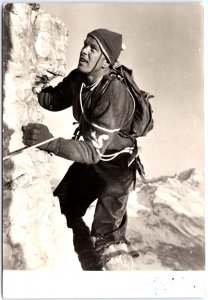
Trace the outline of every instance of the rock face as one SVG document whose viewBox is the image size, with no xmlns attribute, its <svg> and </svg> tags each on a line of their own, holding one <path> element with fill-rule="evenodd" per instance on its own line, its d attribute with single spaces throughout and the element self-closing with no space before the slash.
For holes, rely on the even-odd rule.
<svg viewBox="0 0 208 300">
<path fill-rule="evenodd" d="M 3 263 L 4 269 L 30 269 L 61 268 L 70 264 L 69 248 L 72 244 L 72 236 L 66 225 L 65 217 L 61 214 L 58 199 L 53 196 L 50 181 L 52 156 L 45 152 L 37 149 L 32 149 L 4 161 L 3 168 L 3 182 L 4 186 L 3 201 Z M 3 134 L 4 156 L 10 152 L 23 147 L 21 127 L 31 122 L 42 123 L 43 117 L 36 96 L 32 90 L 38 79 L 42 85 L 42 81 L 48 71 L 52 72 L 54 77 L 65 74 L 65 53 L 67 45 L 67 30 L 62 22 L 39 9 L 39 4 L 6 4 L 4 8 L 4 26 L 3 30 L 4 44 L 3 54 L 4 72 L 3 88 L 4 92 L 3 117 Z"/>
</svg>

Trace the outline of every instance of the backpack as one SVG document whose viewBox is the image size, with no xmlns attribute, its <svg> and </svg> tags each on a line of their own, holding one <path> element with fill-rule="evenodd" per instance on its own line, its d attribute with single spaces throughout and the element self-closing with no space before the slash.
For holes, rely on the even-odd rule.
<svg viewBox="0 0 208 300">
<path fill-rule="evenodd" d="M 149 99 L 153 98 L 154 96 L 140 89 L 135 82 L 132 75 L 132 71 L 123 65 L 112 71 L 112 75 L 113 74 L 119 78 L 117 79 L 119 79 L 124 82 L 135 104 L 134 114 L 129 135 L 134 138 L 137 138 L 142 136 L 146 136 L 148 132 L 152 130 L 154 126 L 154 121 L 152 115 L 153 112 L 152 109 Z"/>
</svg>

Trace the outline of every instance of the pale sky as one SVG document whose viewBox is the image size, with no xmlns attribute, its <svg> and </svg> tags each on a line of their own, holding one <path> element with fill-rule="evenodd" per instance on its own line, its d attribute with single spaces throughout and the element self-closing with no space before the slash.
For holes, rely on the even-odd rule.
<svg viewBox="0 0 208 300">
<path fill-rule="evenodd" d="M 152 177 L 163 175 L 171 175 L 190 168 L 196 168 L 204 172 L 204 123 L 203 116 L 204 112 L 203 85 L 203 7 L 199 4 L 163 4 L 119 3 L 115 4 L 109 3 L 46 3 L 40 7 L 52 15 L 57 17 L 65 23 L 69 31 L 69 44 L 66 55 L 67 73 L 77 67 L 79 53 L 87 33 L 94 29 L 101 28 L 106 28 L 123 34 L 123 41 L 127 47 L 120 57 L 119 61 L 134 71 L 135 79 L 140 88 L 156 95 L 152 102 L 155 127 L 145 138 L 138 139 L 138 144 L 142 146 L 141 160 L 144 164 L 147 176 Z M 71 116 L 71 109 L 59 113 L 47 113 L 45 123 L 54 135 L 70 137 L 73 131 Z M 59 158 L 55 160 L 55 165 L 58 175 L 63 176 L 68 165 L 67 161 Z"/>
</svg>

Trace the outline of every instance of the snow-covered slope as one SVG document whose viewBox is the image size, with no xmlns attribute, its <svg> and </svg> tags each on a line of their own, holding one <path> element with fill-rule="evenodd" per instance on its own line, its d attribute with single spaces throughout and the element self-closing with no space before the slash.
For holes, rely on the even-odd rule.
<svg viewBox="0 0 208 300">
<path fill-rule="evenodd" d="M 145 185 L 139 185 L 136 190 L 131 192 L 128 205 L 128 236 L 137 250 L 138 248 L 140 255 L 138 258 L 130 259 L 126 257 L 119 257 L 108 262 L 108 270 L 195 270 L 204 269 L 204 194 L 203 177 L 197 169 L 191 169 L 171 177 L 165 176 L 151 180 Z M 92 207 L 85 219 L 89 224 L 93 211 Z"/>
</svg>

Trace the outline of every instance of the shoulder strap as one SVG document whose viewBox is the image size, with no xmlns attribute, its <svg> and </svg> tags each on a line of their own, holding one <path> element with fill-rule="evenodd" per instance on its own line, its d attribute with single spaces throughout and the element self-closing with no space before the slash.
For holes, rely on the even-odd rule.
<svg viewBox="0 0 208 300">
<path fill-rule="evenodd" d="M 115 79 L 115 75 L 112 73 L 111 73 L 107 75 L 103 77 L 103 78 L 98 86 L 95 90 L 92 96 L 92 98 L 96 100 L 97 99 L 102 95 L 104 94 L 110 84 L 113 79 Z"/>
<path fill-rule="evenodd" d="M 106 90 L 110 83 L 115 77 L 111 76 L 107 77 L 104 77 L 98 85 L 96 89 L 93 90 L 90 96 L 91 96 L 91 104 L 97 100 Z M 82 103 L 82 99 L 81 94 L 82 90 L 82 86 L 81 85 L 80 94 L 80 106 L 82 114 L 82 115 L 87 122 L 94 127 L 110 133 L 117 132 L 121 129 L 120 128 L 112 129 L 108 129 L 100 126 L 90 121 L 87 117 L 84 110 Z"/>
<path fill-rule="evenodd" d="M 125 80 L 124 73 L 123 75 L 122 68 L 124 66 L 120 66 L 122 67 L 118 69 L 113 69 L 108 75 L 104 76 L 97 88 L 93 91 L 91 103 L 95 102 L 97 99 L 103 95 L 109 86 L 112 81 L 116 79 L 121 81 L 126 87 L 130 95 L 133 102 L 133 108 L 132 112 L 130 116 L 126 122 L 127 125 L 128 123 L 134 114 L 135 110 L 135 101 L 131 91 L 130 90 Z M 119 131 L 122 136 L 129 137 L 129 133 L 128 135 L 125 135 L 123 132 Z M 132 71 L 128 69 L 127 69 L 130 72 Z M 128 74 L 130 75 L 132 73 Z"/>
</svg>

